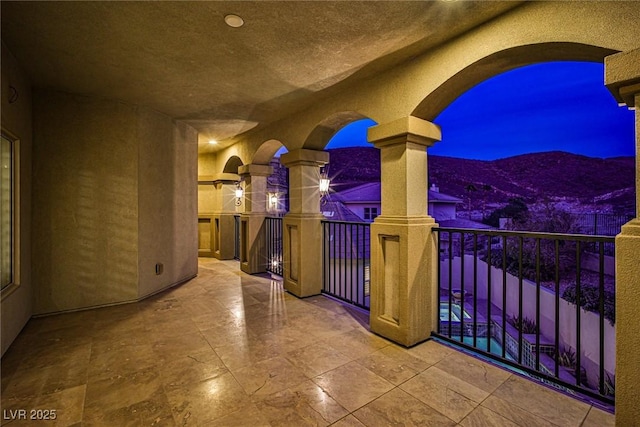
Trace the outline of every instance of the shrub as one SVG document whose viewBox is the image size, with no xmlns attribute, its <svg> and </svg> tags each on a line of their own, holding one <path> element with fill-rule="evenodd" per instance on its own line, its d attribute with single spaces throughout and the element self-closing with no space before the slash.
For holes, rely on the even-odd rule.
<svg viewBox="0 0 640 427">
<path fill-rule="evenodd" d="M 599 287 L 585 284 L 580 286 L 580 306 L 587 311 L 598 313 L 600 312 L 600 298 Z M 605 290 L 604 295 L 604 317 L 610 321 L 611 325 L 615 325 L 615 293 Z M 567 287 L 563 293 L 562 298 L 571 303 L 577 304 L 576 291 L 576 284 L 572 283 Z"/>
</svg>

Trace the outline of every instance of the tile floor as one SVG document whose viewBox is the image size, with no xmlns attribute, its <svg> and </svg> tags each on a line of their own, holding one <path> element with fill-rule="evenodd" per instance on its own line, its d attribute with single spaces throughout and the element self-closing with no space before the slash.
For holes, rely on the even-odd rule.
<svg viewBox="0 0 640 427">
<path fill-rule="evenodd" d="M 366 315 L 321 296 L 301 300 L 283 291 L 281 282 L 240 273 L 236 262 L 201 259 L 198 278 L 139 303 L 47 317 L 31 320 L 2 359 L 2 425 L 110 426 L 326 426 L 603 426 L 615 424 L 612 415 L 432 341 L 407 350 L 367 331 Z M 45 422 L 15 420 L 18 409 L 55 410 L 57 420 Z"/>
</svg>

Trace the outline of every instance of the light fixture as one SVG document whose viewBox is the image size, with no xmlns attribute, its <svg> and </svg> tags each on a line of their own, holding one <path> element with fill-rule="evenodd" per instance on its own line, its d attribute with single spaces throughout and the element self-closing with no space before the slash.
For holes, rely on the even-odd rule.
<svg viewBox="0 0 640 427">
<path fill-rule="evenodd" d="M 322 195 L 326 195 L 328 193 L 330 184 L 330 179 L 329 179 L 325 176 L 320 178 L 319 183 L 319 188 L 320 192 Z"/>
<path fill-rule="evenodd" d="M 238 28 L 244 25 L 244 21 L 240 16 L 233 14 L 229 14 L 224 17 L 225 23 L 229 26 L 233 28 Z"/>
<path fill-rule="evenodd" d="M 212 139 L 207 142 L 212 145 L 217 145 L 218 142 L 216 141 L 218 140 Z"/>
<path fill-rule="evenodd" d="M 242 199 L 244 191 L 239 182 L 236 184 L 235 195 L 236 199 L 235 203 L 238 207 L 239 206 L 242 204 Z"/>
<path fill-rule="evenodd" d="M 320 199 L 320 204 L 322 205 L 326 204 L 328 198 L 330 185 L 330 180 L 328 177 L 327 169 L 323 168 L 320 173 L 319 186 L 319 190 L 321 198 Z"/>
<path fill-rule="evenodd" d="M 277 193 L 269 193 L 268 198 L 269 204 L 269 208 L 273 209 L 277 208 L 278 202 L 278 197 Z"/>
</svg>

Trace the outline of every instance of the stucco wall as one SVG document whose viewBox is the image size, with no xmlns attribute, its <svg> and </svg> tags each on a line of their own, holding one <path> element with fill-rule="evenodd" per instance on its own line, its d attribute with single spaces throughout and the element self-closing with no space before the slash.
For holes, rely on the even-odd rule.
<svg viewBox="0 0 640 427">
<path fill-rule="evenodd" d="M 138 177 L 137 116 L 135 107 L 116 102 L 37 89 L 34 93 L 34 137 L 33 180 L 39 184 L 34 187 L 33 202 L 36 207 L 33 218 L 34 248 L 33 278 L 35 285 L 34 314 L 40 314 L 133 300 L 137 298 L 138 268 Z"/>
<path fill-rule="evenodd" d="M 139 228 L 139 297 L 145 296 L 197 275 L 198 238 L 197 233 L 197 132 L 187 125 L 173 123 L 171 119 L 163 115 L 149 111 L 140 111 L 139 116 L 138 134 L 140 163 L 138 172 L 139 182 L 138 186 L 139 208 L 138 224 Z M 157 263 L 163 263 L 163 272 L 157 276 L 155 268 Z"/>
<path fill-rule="evenodd" d="M 0 311 L 1 335 L 1 355 L 5 352 L 32 315 L 31 246 L 31 148 L 32 144 L 31 99 L 30 82 L 4 44 L 2 44 L 2 93 L 1 114 L 2 129 L 18 139 L 20 147 L 20 223 L 19 228 L 20 246 L 19 261 L 20 265 L 19 286 L 3 291 Z M 10 91 L 9 86 L 14 87 L 17 91 L 17 99 L 9 104 Z"/>
</svg>

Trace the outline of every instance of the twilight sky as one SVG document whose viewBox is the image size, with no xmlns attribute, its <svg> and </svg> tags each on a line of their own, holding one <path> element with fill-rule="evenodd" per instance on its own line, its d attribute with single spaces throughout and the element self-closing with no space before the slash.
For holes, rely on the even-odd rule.
<svg viewBox="0 0 640 427">
<path fill-rule="evenodd" d="M 634 156 L 634 112 L 624 107 L 619 107 L 604 85 L 604 68 L 602 63 L 570 62 L 553 62 L 533 65 L 513 70 L 494 77 L 481 83 L 460 96 L 436 118 L 435 122 L 443 128 L 443 140 L 430 148 L 428 153 L 446 156 L 488 160 L 534 152 L 553 151 L 565 151 L 592 157 Z M 372 120 L 366 119 L 351 124 L 340 130 L 325 148 L 366 145 L 366 129 L 376 123 Z"/>
</svg>

